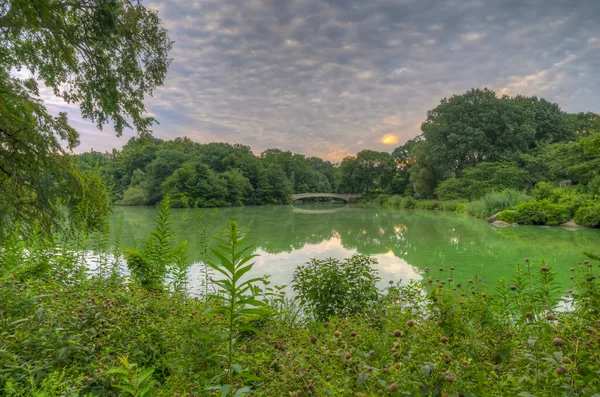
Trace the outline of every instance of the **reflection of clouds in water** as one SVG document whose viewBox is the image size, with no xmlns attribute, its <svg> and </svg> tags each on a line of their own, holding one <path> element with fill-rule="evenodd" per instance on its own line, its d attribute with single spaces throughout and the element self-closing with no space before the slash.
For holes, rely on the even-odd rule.
<svg viewBox="0 0 600 397">
<path fill-rule="evenodd" d="M 259 256 L 254 259 L 255 267 L 248 273 L 248 277 L 258 277 L 266 274 L 270 276 L 271 285 L 289 285 L 292 279 L 293 273 L 297 266 L 304 265 L 312 258 L 320 259 L 333 258 L 340 259 L 350 257 L 357 253 L 356 249 L 348 249 L 343 247 L 340 237 L 336 236 L 326 241 L 316 244 L 307 244 L 297 250 L 275 254 L 266 252 L 259 248 L 256 252 Z M 380 288 L 386 287 L 389 280 L 408 282 L 413 279 L 421 278 L 416 268 L 408 264 L 404 259 L 396 257 L 391 250 L 387 253 L 371 255 L 378 261 L 377 269 L 381 278 Z M 191 270 L 190 275 L 192 290 L 199 290 L 200 280 L 204 277 L 201 265 L 194 265 Z M 288 286 L 288 291 L 292 290 Z"/>
</svg>

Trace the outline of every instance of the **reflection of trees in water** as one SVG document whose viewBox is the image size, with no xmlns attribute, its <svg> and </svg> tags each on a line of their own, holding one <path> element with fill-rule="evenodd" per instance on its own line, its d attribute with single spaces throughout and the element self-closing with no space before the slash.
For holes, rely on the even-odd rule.
<svg viewBox="0 0 600 397">
<path fill-rule="evenodd" d="M 535 261 L 546 259 L 567 273 L 574 261 L 584 259 L 580 252 L 595 250 L 600 237 L 599 230 L 579 230 L 573 231 L 560 228 L 520 227 L 497 228 L 483 221 L 459 214 L 428 211 L 406 211 L 351 208 L 347 211 L 317 214 L 294 213 L 291 207 L 283 206 L 228 208 L 218 210 L 214 223 L 216 231 L 221 230 L 228 220 L 235 219 L 251 234 L 251 242 L 255 247 L 274 254 L 299 250 L 307 244 L 320 244 L 338 236 L 344 249 L 356 249 L 360 254 L 370 255 L 392 253 L 412 265 L 422 268 L 426 267 L 455 266 L 459 276 L 471 277 L 476 273 L 482 276 L 495 279 L 512 273 L 515 264 L 527 257 Z M 137 239 L 146 238 L 152 229 L 156 210 L 152 208 L 116 208 L 113 218 L 122 218 L 122 247 L 134 246 Z M 189 241 L 190 257 L 194 259 L 198 246 L 197 236 L 199 227 L 193 210 L 173 210 L 172 221 L 181 237 Z"/>
</svg>

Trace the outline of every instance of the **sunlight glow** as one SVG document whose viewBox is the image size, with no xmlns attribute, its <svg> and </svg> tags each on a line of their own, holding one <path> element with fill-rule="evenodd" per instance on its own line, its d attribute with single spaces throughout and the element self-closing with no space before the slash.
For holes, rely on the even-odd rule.
<svg viewBox="0 0 600 397">
<path fill-rule="evenodd" d="M 398 137 L 392 134 L 388 134 L 383 136 L 381 141 L 383 144 L 390 145 L 394 145 L 398 144 L 399 140 Z"/>
</svg>

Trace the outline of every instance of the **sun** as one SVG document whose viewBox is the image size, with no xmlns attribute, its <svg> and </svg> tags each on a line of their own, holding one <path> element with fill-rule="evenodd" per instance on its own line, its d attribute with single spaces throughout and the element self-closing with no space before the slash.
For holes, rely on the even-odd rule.
<svg viewBox="0 0 600 397">
<path fill-rule="evenodd" d="M 393 145 L 398 144 L 399 141 L 397 136 L 396 136 L 392 134 L 386 134 L 388 135 L 384 135 L 381 140 L 382 143 L 388 145 Z"/>
</svg>

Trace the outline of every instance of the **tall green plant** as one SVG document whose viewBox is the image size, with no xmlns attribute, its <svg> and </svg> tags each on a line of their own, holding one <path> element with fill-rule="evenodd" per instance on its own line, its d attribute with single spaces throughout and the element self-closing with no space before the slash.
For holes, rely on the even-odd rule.
<svg viewBox="0 0 600 397">
<path fill-rule="evenodd" d="M 238 375 L 244 378 L 252 378 L 251 374 L 240 365 L 235 363 L 234 348 L 239 332 L 245 330 L 257 333 L 263 333 L 246 323 L 249 318 L 254 316 L 265 317 L 269 312 L 268 306 L 256 295 L 256 283 L 261 282 L 263 278 L 242 279 L 253 267 L 255 263 L 250 261 L 258 255 L 249 253 L 251 246 L 247 244 L 249 237 L 243 232 L 235 221 L 230 221 L 221 237 L 216 237 L 218 249 L 210 249 L 219 262 L 208 261 L 208 265 L 218 274 L 223 276 L 212 280 L 219 290 L 210 296 L 217 306 L 212 312 L 223 316 L 225 320 L 222 335 L 227 343 L 226 352 L 223 357 L 225 366 L 225 384 L 220 387 L 222 397 L 234 393 L 234 375 Z M 235 395 L 241 395 L 251 389 L 247 388 L 238 389 Z"/>
<path fill-rule="evenodd" d="M 209 242 L 211 235 L 212 226 L 218 209 L 213 210 L 210 216 L 207 216 L 205 211 L 198 209 L 196 219 L 199 227 L 198 238 L 198 244 L 199 248 L 198 251 L 201 267 L 201 271 L 202 273 L 200 282 L 201 284 L 201 289 L 204 299 L 208 298 L 210 289 L 212 285 L 211 282 L 212 271 L 208 263 L 210 259 L 210 253 Z"/>
<path fill-rule="evenodd" d="M 187 272 L 189 265 L 187 258 L 187 243 L 183 242 L 176 246 L 174 242 L 176 235 L 170 221 L 170 201 L 168 197 L 161 201 L 155 227 L 143 247 L 142 251 L 136 249 L 125 249 L 123 252 L 127 261 L 127 265 L 133 277 L 148 290 L 163 290 L 166 279 L 170 279 L 170 284 L 175 290 L 180 290 L 187 285 Z"/>
</svg>

